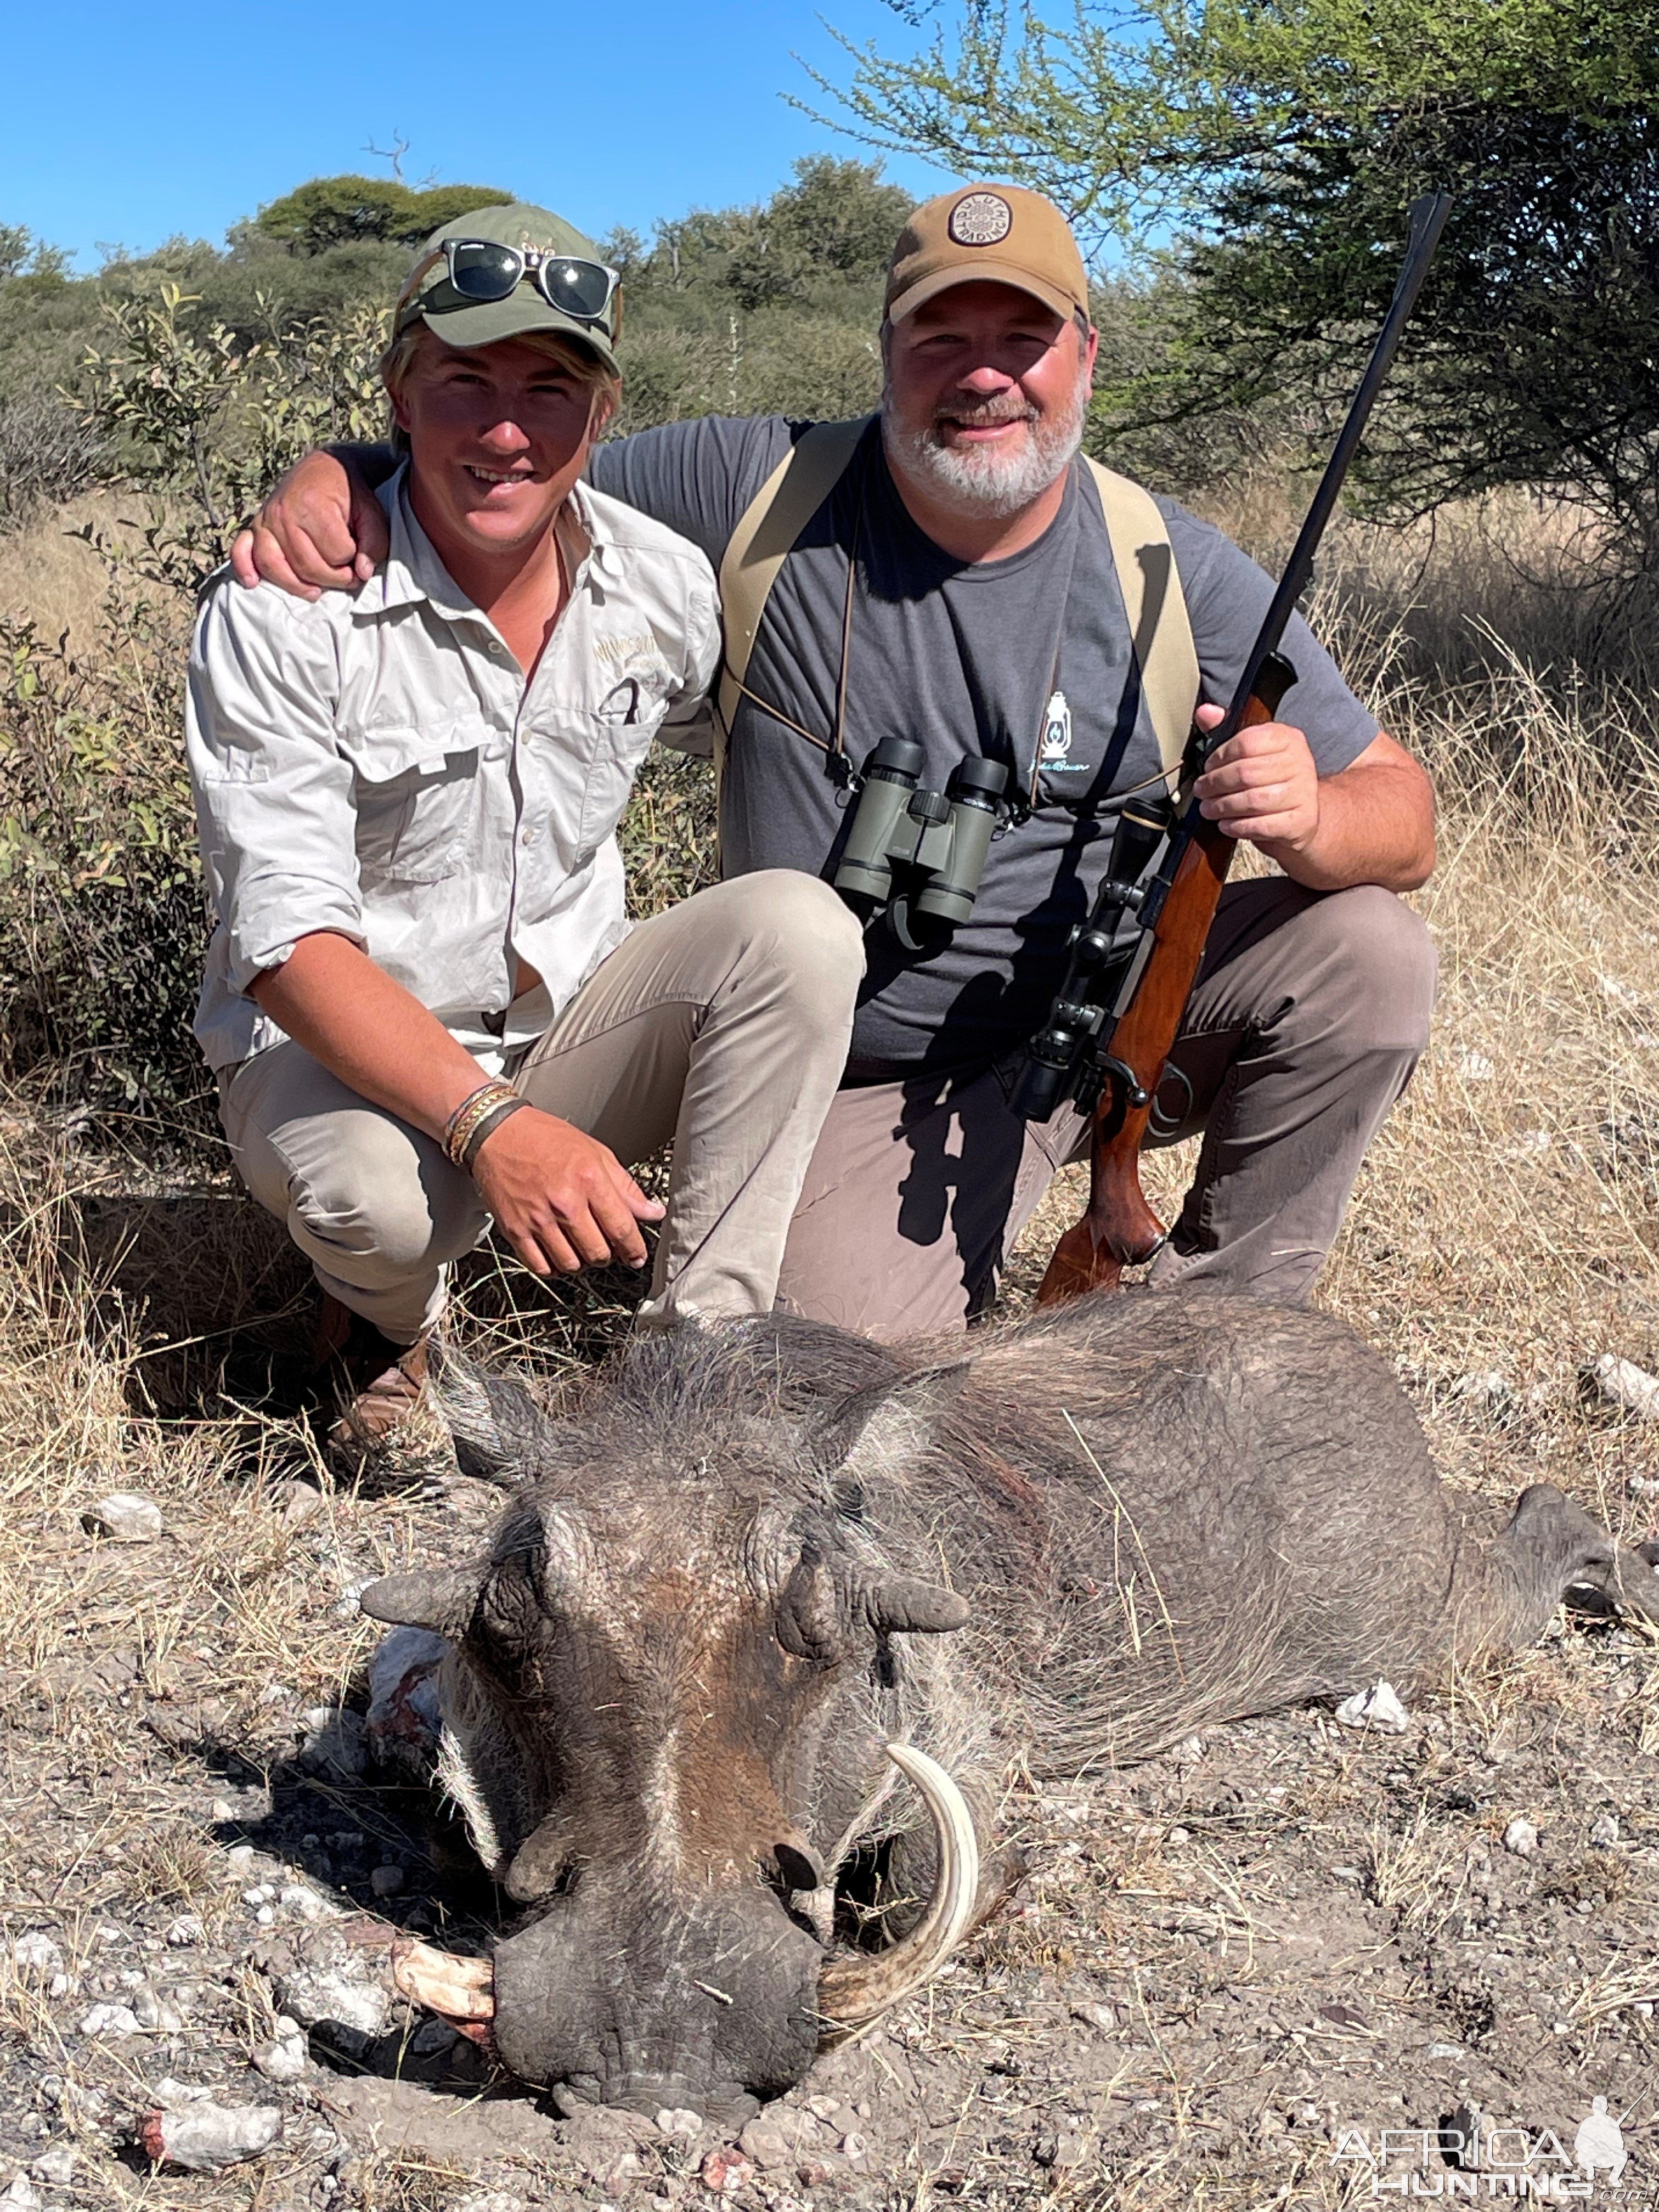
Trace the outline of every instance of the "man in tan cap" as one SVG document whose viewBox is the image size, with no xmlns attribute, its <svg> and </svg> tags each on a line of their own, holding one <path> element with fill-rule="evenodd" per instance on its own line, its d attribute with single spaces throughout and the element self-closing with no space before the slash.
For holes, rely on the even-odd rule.
<svg viewBox="0 0 1659 2212">
<path fill-rule="evenodd" d="M 399 301 L 383 372 L 404 457 L 376 501 L 382 558 L 357 596 L 240 590 L 225 575 L 207 592 L 191 658 L 187 738 L 208 883 L 217 921 L 197 1024 L 234 1158 L 252 1194 L 282 1218 L 319 1276 L 343 1401 L 339 1442 L 366 1448 L 386 1440 L 414 1403 L 450 1269 L 493 1218 L 537 1273 L 646 1257 L 641 1224 L 662 1220 L 646 1321 L 769 1311 L 800 1181 L 842 1068 L 863 951 L 855 921 L 827 885 L 781 869 L 735 878 L 630 930 L 614 830 L 652 738 L 684 741 L 703 721 L 720 641 L 713 573 L 694 544 L 581 481 L 592 442 L 616 404 L 615 276 L 581 236 L 544 209 L 513 204 L 470 211 L 429 240 Z M 673 1139 L 666 1216 L 627 1170 Z"/>
<path fill-rule="evenodd" d="M 698 542 L 720 570 L 724 607 L 722 853 L 728 875 L 782 866 L 833 879 L 846 847 L 860 771 L 884 741 L 939 795 L 974 757 L 1001 764 L 1014 810 L 987 854 L 971 911 L 951 931 L 916 932 L 876 915 L 846 1073 L 809 1168 L 779 1279 L 781 1303 L 886 1338 L 960 1323 L 989 1299 L 1006 1248 L 1088 1132 L 1073 1105 L 1028 1125 L 1009 1106 L 1025 1042 L 1042 1024 L 1063 968 L 1067 933 L 1090 907 L 1122 798 L 1160 780 L 1195 702 L 1229 697 L 1271 594 L 1271 581 L 1215 528 L 1079 459 L 1097 346 L 1082 258 L 1058 209 L 1018 186 L 973 183 L 915 210 L 893 253 L 881 334 L 886 381 L 879 415 L 861 424 L 804 428 L 779 418 L 688 420 L 595 449 L 592 481 Z M 1196 1178 L 1152 1280 L 1214 1284 L 1290 1301 L 1304 1297 L 1338 1230 L 1360 1157 L 1425 1046 L 1436 969 L 1427 932 L 1396 895 L 1423 882 L 1433 864 L 1433 800 L 1425 776 L 1356 699 L 1304 623 L 1293 621 L 1284 647 L 1297 672 L 1279 716 L 1223 747 L 1197 787 L 1207 815 L 1279 863 L 1279 876 L 1228 886 L 1158 1103 L 1156 1141 L 1204 1132 Z M 374 455 L 308 457 L 237 546 L 236 569 L 296 587 L 349 584 L 379 558 L 384 533 L 365 487 Z"/>
</svg>

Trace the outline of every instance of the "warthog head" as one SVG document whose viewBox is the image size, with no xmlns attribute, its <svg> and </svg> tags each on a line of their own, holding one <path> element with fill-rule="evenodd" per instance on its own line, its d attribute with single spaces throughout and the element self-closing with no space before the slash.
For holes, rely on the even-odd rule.
<svg viewBox="0 0 1659 2212">
<path fill-rule="evenodd" d="M 836 1868 L 896 1778 L 884 1747 L 907 1729 L 906 1674 L 927 1650 L 907 1640 L 962 1626 L 969 1608 L 949 1589 L 887 1571 L 854 1500 L 860 1462 L 897 1422 L 916 1431 L 918 1395 L 954 1385 L 889 1380 L 844 1395 L 833 1415 L 780 1402 L 777 1358 L 757 1332 L 757 1370 L 735 1389 L 730 1350 L 706 1368 L 647 1339 L 582 1418 L 553 1423 L 515 1388 L 449 1365 L 443 1387 L 465 1462 L 521 1486 L 486 1558 L 465 1568 L 392 1575 L 362 1595 L 374 1618 L 436 1629 L 454 1646 L 444 1669 L 445 1781 L 466 1813 L 476 1848 L 525 1917 L 495 1950 L 493 2041 L 508 2068 L 563 2096 L 643 2110 L 685 2106 L 732 2124 L 800 2078 L 830 2025 L 869 2018 L 934 1970 L 971 1915 L 975 1882 L 973 1824 L 947 1775 L 906 1747 L 892 1756 L 921 1786 L 940 1839 L 940 1881 L 919 1926 L 891 1949 L 825 1970 L 824 1942 Z"/>
</svg>

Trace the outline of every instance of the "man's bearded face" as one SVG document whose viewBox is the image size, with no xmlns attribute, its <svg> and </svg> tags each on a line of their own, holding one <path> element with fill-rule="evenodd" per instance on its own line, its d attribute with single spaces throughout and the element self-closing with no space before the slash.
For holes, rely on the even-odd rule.
<svg viewBox="0 0 1659 2212">
<path fill-rule="evenodd" d="M 1064 471 L 1080 446 L 1092 380 L 1088 349 L 1072 326 L 1033 312 L 1034 305 L 1003 285 L 973 285 L 946 295 L 932 315 L 933 302 L 891 335 L 883 407 L 884 439 L 890 466 L 950 511 L 989 520 L 1012 518 L 1038 498 Z"/>
</svg>

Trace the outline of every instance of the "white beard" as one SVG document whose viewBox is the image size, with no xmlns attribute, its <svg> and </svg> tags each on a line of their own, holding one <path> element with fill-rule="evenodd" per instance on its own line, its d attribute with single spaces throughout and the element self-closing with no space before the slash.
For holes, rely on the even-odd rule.
<svg viewBox="0 0 1659 2212">
<path fill-rule="evenodd" d="M 1002 520 L 1016 515 L 1046 491 L 1068 466 L 1081 444 L 1091 382 L 1085 368 L 1065 408 L 1042 415 L 1024 405 L 1014 416 L 991 412 L 985 420 L 1026 419 L 1027 431 L 1014 452 L 943 441 L 937 420 L 921 429 L 908 430 L 895 421 L 890 388 L 884 392 L 882 417 L 884 450 L 895 472 L 919 480 L 940 503 L 964 517 Z M 958 419 L 969 410 L 947 410 Z"/>
</svg>

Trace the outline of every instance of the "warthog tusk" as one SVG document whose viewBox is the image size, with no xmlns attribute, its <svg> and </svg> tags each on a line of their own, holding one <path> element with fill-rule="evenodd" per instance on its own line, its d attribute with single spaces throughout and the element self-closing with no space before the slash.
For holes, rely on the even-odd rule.
<svg viewBox="0 0 1659 2212">
<path fill-rule="evenodd" d="M 939 1862 L 933 1892 L 923 1917 L 911 1933 L 883 1954 L 825 1967 L 820 1977 L 818 2002 L 821 2016 L 834 2031 L 847 2032 L 867 2024 L 929 1981 L 960 1942 L 972 1920 L 979 1885 L 979 1852 L 972 1816 L 959 1788 L 942 1766 L 911 1746 L 890 1742 L 886 1754 L 915 1787 L 927 1806 L 937 1838 Z"/>
<path fill-rule="evenodd" d="M 392 1977 L 397 1990 L 412 2002 L 444 2018 L 477 2041 L 495 2014 L 493 1964 L 489 1960 L 450 1954 L 413 1938 L 399 1937 L 392 1946 Z"/>
</svg>

